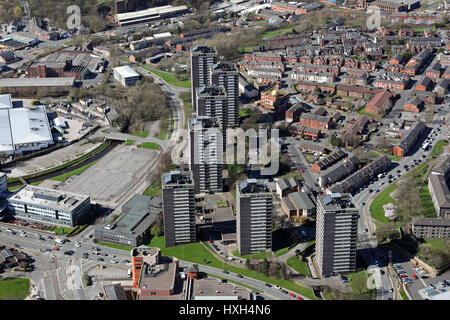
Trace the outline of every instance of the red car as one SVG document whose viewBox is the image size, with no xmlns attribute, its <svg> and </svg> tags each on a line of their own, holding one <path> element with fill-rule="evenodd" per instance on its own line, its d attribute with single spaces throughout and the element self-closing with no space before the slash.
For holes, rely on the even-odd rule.
<svg viewBox="0 0 450 320">
<path fill-rule="evenodd" d="M 401 274 L 400 276 L 399 274 L 399 278 L 404 278 L 409 277 L 405 274 Z"/>
<path fill-rule="evenodd" d="M 296 297 L 296 295 L 291 292 L 290 291 L 289 296 L 294 297 Z"/>
<path fill-rule="evenodd" d="M 445 122 L 444 121 L 440 124 L 445 125 Z"/>
<path fill-rule="evenodd" d="M 305 300 L 302 298 L 297 296 L 296 299 L 299 300 Z"/>
<path fill-rule="evenodd" d="M 411 276 L 415 279 L 418 279 L 418 277 L 414 274 Z"/>
<path fill-rule="evenodd" d="M 417 115 L 413 115 L 413 117 L 417 117 Z"/>
<path fill-rule="evenodd" d="M 304 173 L 304 169 L 300 169 L 300 172 L 303 173 Z"/>
</svg>

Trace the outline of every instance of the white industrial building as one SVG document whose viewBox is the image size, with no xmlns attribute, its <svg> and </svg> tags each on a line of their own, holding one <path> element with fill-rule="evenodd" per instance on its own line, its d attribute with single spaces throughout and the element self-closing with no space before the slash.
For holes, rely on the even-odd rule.
<svg viewBox="0 0 450 320">
<path fill-rule="evenodd" d="M 76 226 L 79 222 L 81 217 L 88 213 L 90 209 L 90 196 L 72 193 L 64 191 L 39 187 L 31 185 L 27 185 L 18 192 L 8 199 L 9 212 L 17 218 L 46 224 Z"/>
<path fill-rule="evenodd" d="M 128 66 L 120 66 L 122 67 L 117 67 L 113 69 L 114 73 L 114 79 L 122 85 L 126 87 L 127 86 L 133 86 L 140 79 L 140 75 L 138 73 Z"/>
<path fill-rule="evenodd" d="M 116 14 L 116 20 L 121 26 L 126 25 L 137 23 L 141 23 L 148 22 L 155 20 L 173 17 L 188 11 L 188 7 L 184 5 L 178 6 L 165 5 L 160 7 L 155 7 L 143 10 L 131 12 Z"/>
<path fill-rule="evenodd" d="M 0 95 L 0 154 L 5 154 L 10 155 L 27 151 L 39 150 L 48 146 L 54 143 L 45 106 L 35 106 L 28 108 L 13 108 L 11 100 L 11 96 L 8 94 L 6 95 Z"/>
</svg>

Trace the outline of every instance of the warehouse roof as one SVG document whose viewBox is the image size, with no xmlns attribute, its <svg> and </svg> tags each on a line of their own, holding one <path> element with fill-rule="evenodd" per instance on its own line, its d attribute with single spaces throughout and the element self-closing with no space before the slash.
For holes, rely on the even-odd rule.
<svg viewBox="0 0 450 320">
<path fill-rule="evenodd" d="M 120 66 L 122 67 L 117 67 L 113 69 L 113 70 L 125 78 L 130 77 L 139 77 L 139 74 L 131 68 L 128 66 Z"/>
<path fill-rule="evenodd" d="M 42 87 L 73 86 L 75 82 L 75 77 L 52 77 L 48 78 L 4 78 L 0 79 L 0 87 Z"/>
</svg>

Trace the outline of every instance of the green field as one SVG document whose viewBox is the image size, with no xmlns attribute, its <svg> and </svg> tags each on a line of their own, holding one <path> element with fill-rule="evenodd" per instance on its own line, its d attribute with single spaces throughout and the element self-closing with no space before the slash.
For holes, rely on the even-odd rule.
<svg viewBox="0 0 450 320">
<path fill-rule="evenodd" d="M 431 245 L 434 249 L 438 249 L 443 248 L 447 240 L 448 239 L 424 239 L 426 244 L 427 244 Z"/>
<path fill-rule="evenodd" d="M 147 131 L 142 131 L 144 132 L 140 132 L 132 135 L 135 136 L 143 138 L 146 138 L 149 134 L 149 132 Z"/>
<path fill-rule="evenodd" d="M 163 194 L 162 193 L 161 182 L 162 181 L 158 178 L 143 192 L 143 195 L 151 196 L 155 196 Z"/>
<path fill-rule="evenodd" d="M 122 245 L 118 244 L 115 244 L 103 242 L 100 242 L 96 244 L 99 245 L 104 246 L 121 250 L 125 250 L 130 251 L 135 247 Z"/>
<path fill-rule="evenodd" d="M 383 116 L 377 114 L 369 113 L 365 111 L 366 108 L 365 107 L 363 108 L 359 111 L 357 112 L 362 115 L 371 116 L 379 118 Z"/>
<path fill-rule="evenodd" d="M 254 291 L 259 292 L 259 290 L 250 286 L 240 283 L 236 281 L 225 278 L 220 276 L 214 275 L 207 273 L 208 277 L 212 278 L 216 278 L 221 280 L 225 280 L 229 283 L 233 283 L 237 285 L 242 286 Z"/>
<path fill-rule="evenodd" d="M 54 231 L 57 235 L 62 235 L 70 233 L 75 228 L 66 227 L 62 228 L 64 227 L 57 227 L 53 229 L 50 231 Z"/>
<path fill-rule="evenodd" d="M 422 210 L 423 213 L 426 218 L 437 218 L 436 210 L 435 210 L 430 193 L 428 187 L 428 185 L 424 185 L 421 190 L 419 195 L 420 195 L 421 206 Z"/>
<path fill-rule="evenodd" d="M 241 256 L 237 248 L 232 253 L 234 256 L 243 258 L 248 259 L 261 259 L 261 260 L 267 257 L 269 257 L 273 254 L 270 252 L 261 252 L 247 255 Z"/>
<path fill-rule="evenodd" d="M 51 180 L 60 181 L 64 181 L 68 179 L 70 177 L 74 175 L 79 175 L 92 165 L 96 163 L 99 160 L 96 160 L 77 169 L 71 171 L 64 174 L 59 175 L 55 177 L 51 178 Z"/>
<path fill-rule="evenodd" d="M 0 300 L 23 300 L 29 295 L 30 287 L 30 280 L 26 278 L 5 278 L 0 280 Z"/>
<path fill-rule="evenodd" d="M 246 117 L 251 116 L 254 112 L 251 110 L 250 109 L 240 108 L 239 111 L 239 116 L 242 117 Z"/>
<path fill-rule="evenodd" d="M 276 30 L 264 32 L 262 35 L 262 38 L 265 39 L 282 35 L 286 34 L 287 30 L 288 32 L 292 31 L 293 28 L 291 27 L 285 27 L 287 28 L 283 28 Z"/>
<path fill-rule="evenodd" d="M 141 63 L 141 67 L 156 75 L 166 82 L 170 85 L 178 87 L 186 88 L 190 88 L 191 84 L 189 79 L 186 79 L 180 80 L 176 78 L 175 74 L 155 69 Z"/>
<path fill-rule="evenodd" d="M 374 200 L 371 204 L 370 209 L 369 209 L 373 218 L 381 222 L 386 223 L 390 223 L 390 221 L 385 217 L 384 212 L 383 205 L 385 205 L 389 203 L 391 203 L 395 204 L 395 200 L 391 197 L 388 195 L 391 193 L 396 189 L 397 185 L 398 184 L 393 184 L 381 192 L 379 194 Z"/>
<path fill-rule="evenodd" d="M 409 300 L 409 299 L 404 290 L 402 289 L 401 288 L 400 294 L 402 298 L 402 300 Z"/>
<path fill-rule="evenodd" d="M 169 128 L 168 127 L 168 119 L 167 117 L 163 119 L 162 120 L 162 121 L 159 134 L 155 137 L 160 140 L 165 140 L 166 138 L 167 133 Z"/>
<path fill-rule="evenodd" d="M 297 273 L 308 276 L 311 276 L 309 269 L 307 265 L 307 262 L 302 262 L 297 256 L 293 256 L 288 259 L 287 260 L 287 264 L 297 272 Z"/>
<path fill-rule="evenodd" d="M 275 252 L 275 256 L 280 256 L 286 254 L 288 252 L 289 252 L 290 249 L 287 247 L 282 249 L 281 249 Z"/>
<path fill-rule="evenodd" d="M 22 183 L 21 185 L 13 186 L 8 188 L 8 190 L 9 192 L 13 192 L 23 187 L 24 186 Z"/>
<path fill-rule="evenodd" d="M 123 143 L 123 145 L 134 145 L 132 144 L 136 141 L 135 140 L 127 139 L 126 142 Z"/>
<path fill-rule="evenodd" d="M 431 153 L 431 156 L 436 156 L 440 155 L 443 151 L 444 146 L 446 146 L 450 143 L 446 140 L 440 140 L 433 149 Z"/>
<path fill-rule="evenodd" d="M 160 150 L 159 146 L 156 143 L 152 142 L 145 142 L 143 143 L 138 145 L 138 147 L 149 149 Z"/>
</svg>

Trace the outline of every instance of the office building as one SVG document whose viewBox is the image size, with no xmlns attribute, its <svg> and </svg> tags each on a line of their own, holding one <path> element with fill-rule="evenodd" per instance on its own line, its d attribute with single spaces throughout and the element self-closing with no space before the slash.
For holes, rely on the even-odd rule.
<svg viewBox="0 0 450 320">
<path fill-rule="evenodd" d="M 169 247 L 187 243 L 191 243 L 196 241 L 195 211 L 194 198 L 194 185 L 192 171 L 172 171 L 167 173 L 162 173 L 163 207 L 164 233 L 165 237 L 165 246 Z"/>
<path fill-rule="evenodd" d="M 190 164 L 195 184 L 195 193 L 214 192 L 223 192 L 222 172 L 223 152 L 223 135 L 221 126 L 217 119 L 205 116 L 201 116 L 190 120 L 189 127 Z"/>
<path fill-rule="evenodd" d="M 197 109 L 197 89 L 210 85 L 211 78 L 210 77 L 211 67 L 218 62 L 217 54 L 213 48 L 206 46 L 195 46 L 191 48 L 191 53 L 190 57 L 191 61 L 191 86 L 192 98 L 193 110 L 199 115 L 206 115 L 204 114 L 200 114 Z"/>
<path fill-rule="evenodd" d="M 316 231 L 316 255 L 317 263 L 323 276 L 328 276 L 355 272 L 356 266 L 356 257 L 358 217 L 359 211 L 355 206 L 350 194 L 333 193 L 328 195 L 318 195 L 317 200 Z"/>
<path fill-rule="evenodd" d="M 133 287 L 132 291 L 136 292 L 139 300 L 148 299 L 154 296 L 170 296 L 174 294 L 176 285 L 177 278 L 178 260 L 174 258 L 164 257 L 161 256 L 161 250 L 158 248 L 153 248 L 145 246 L 140 246 L 131 250 L 131 264 Z"/>
<path fill-rule="evenodd" d="M 31 185 L 27 185 L 7 200 L 8 204 L 9 212 L 17 219 L 46 224 L 62 226 L 75 226 L 79 224 L 80 220 L 86 216 L 90 210 L 90 197 L 86 195 L 71 193 L 65 191 L 50 189 Z"/>
<path fill-rule="evenodd" d="M 140 79 L 140 75 L 128 66 L 120 66 L 122 67 L 117 67 L 113 69 L 114 73 L 114 79 L 123 86 L 133 86 Z"/>
<path fill-rule="evenodd" d="M 151 227 L 157 219 L 162 213 L 162 197 L 153 197 L 136 194 L 122 206 L 122 214 L 113 222 L 108 222 L 100 226 L 95 229 L 95 238 L 101 241 L 109 242 L 129 246 L 133 246 L 135 247 L 143 244 L 145 239 L 149 236 Z"/>
<path fill-rule="evenodd" d="M 236 202 L 237 218 L 236 222 L 237 230 L 237 242 L 240 255 L 245 255 L 272 250 L 272 195 L 268 186 L 268 180 L 247 179 L 246 181 L 236 181 Z"/>
<path fill-rule="evenodd" d="M 224 121 L 227 127 L 239 127 L 239 72 L 236 66 L 234 65 L 223 63 L 217 63 L 212 66 L 211 71 L 211 84 L 217 86 L 224 86 L 228 101 L 227 102 L 226 116 L 224 116 Z"/>
</svg>

